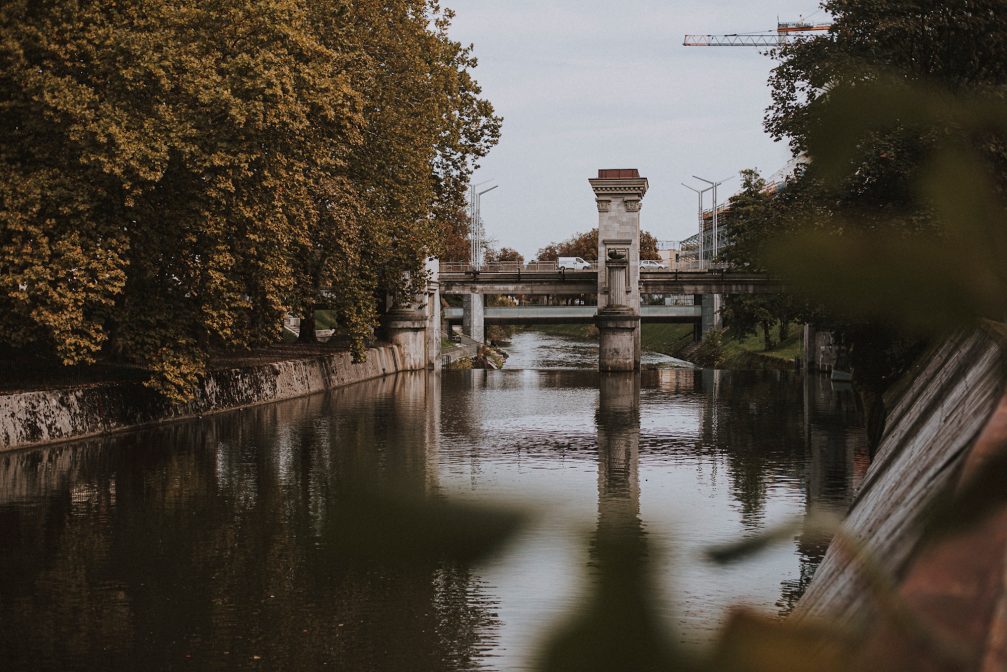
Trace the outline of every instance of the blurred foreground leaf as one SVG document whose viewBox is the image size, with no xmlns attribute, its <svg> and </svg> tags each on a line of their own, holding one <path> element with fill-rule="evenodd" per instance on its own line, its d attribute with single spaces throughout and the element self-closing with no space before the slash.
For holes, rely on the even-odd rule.
<svg viewBox="0 0 1007 672">
<path fill-rule="evenodd" d="M 758 533 L 737 541 L 713 547 L 707 550 L 706 555 L 712 561 L 723 564 L 744 559 L 767 548 L 772 545 L 781 542 L 790 542 L 794 536 L 803 532 L 810 541 L 817 537 L 826 541 L 840 529 L 842 520 L 835 515 L 824 512 L 814 512 L 805 517 L 768 528 Z"/>
<path fill-rule="evenodd" d="M 650 671 L 699 670 L 695 661 L 673 643 L 667 624 L 659 618 L 653 597 L 656 593 L 649 568 L 647 546 L 641 531 L 636 534 L 605 532 L 598 535 L 592 549 L 596 572 L 588 602 L 551 636 L 547 647 L 540 657 L 538 668 L 544 672 L 610 672 L 614 670 Z"/>
<path fill-rule="evenodd" d="M 807 146 L 812 163 L 805 178 L 822 185 L 812 196 L 820 202 L 792 220 L 791 233 L 779 237 L 764 250 L 766 266 L 786 279 L 788 287 L 810 301 L 821 303 L 845 318 L 868 319 L 899 326 L 912 332 L 928 334 L 966 326 L 981 318 L 1004 319 L 1007 313 L 1007 208 L 1002 195 L 1007 183 L 1003 138 L 1007 138 L 1007 104 L 995 97 L 959 96 L 935 88 L 878 75 L 871 81 L 836 86 L 821 102 Z"/>
<path fill-rule="evenodd" d="M 332 511 L 326 525 L 324 546 L 342 561 L 370 564 L 422 563 L 449 560 L 467 564 L 478 562 L 498 551 L 526 521 L 525 513 L 500 507 L 481 506 L 392 495 L 359 494 Z"/>
<path fill-rule="evenodd" d="M 707 669 L 728 672 L 838 672 L 850 669 L 850 650 L 847 642 L 839 637 L 837 629 L 826 624 L 816 625 L 797 624 L 768 617 L 746 609 L 736 609 L 731 616 L 715 649 Z"/>
</svg>

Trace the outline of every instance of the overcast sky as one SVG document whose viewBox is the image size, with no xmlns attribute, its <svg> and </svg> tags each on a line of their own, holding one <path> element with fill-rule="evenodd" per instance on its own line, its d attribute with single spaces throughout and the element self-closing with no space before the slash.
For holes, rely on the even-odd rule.
<svg viewBox="0 0 1007 672">
<path fill-rule="evenodd" d="M 823 19 L 815 0 L 778 0 L 774 4 L 741 0 L 443 0 L 457 13 L 451 35 L 464 44 L 474 43 L 479 65 L 474 74 L 504 120 L 501 142 L 483 162 L 475 181 L 490 179 L 500 187 L 482 198 L 482 214 L 489 237 L 532 258 L 540 247 L 597 226 L 597 213 L 587 180 L 600 168 L 638 168 L 651 184 L 642 209 L 642 226 L 662 240 L 679 240 L 696 232 L 696 195 L 679 185 L 682 181 L 698 184 L 691 175 L 715 179 L 734 176 L 721 190 L 722 201 L 738 188 L 737 171 L 755 166 L 767 177 L 785 165 L 790 157 L 788 149 L 765 134 L 761 124 L 769 99 L 767 79 L 774 62 L 754 48 L 683 48 L 683 34 L 749 32 L 775 28 L 776 20 L 796 20 L 800 15 Z"/>
</svg>

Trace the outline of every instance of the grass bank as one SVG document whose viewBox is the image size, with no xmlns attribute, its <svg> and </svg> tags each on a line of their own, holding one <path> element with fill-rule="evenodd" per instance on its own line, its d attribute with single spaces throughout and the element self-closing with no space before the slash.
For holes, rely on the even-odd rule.
<svg viewBox="0 0 1007 672">
<path fill-rule="evenodd" d="M 796 324 L 791 326 L 788 337 L 782 341 L 774 343 L 773 348 L 766 350 L 762 335 L 748 335 L 739 337 L 729 332 L 717 331 L 707 334 L 701 343 L 691 347 L 684 353 L 686 358 L 701 366 L 731 369 L 789 369 L 793 367 L 794 358 L 802 356 L 803 343 L 801 328 Z M 773 331 L 774 335 L 779 331 L 774 325 Z"/>
</svg>

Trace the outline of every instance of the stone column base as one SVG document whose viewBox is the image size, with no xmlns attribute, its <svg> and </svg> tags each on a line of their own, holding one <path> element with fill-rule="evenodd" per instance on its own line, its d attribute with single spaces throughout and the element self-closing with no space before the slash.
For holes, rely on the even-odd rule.
<svg viewBox="0 0 1007 672">
<path fill-rule="evenodd" d="M 637 333 L 640 327 L 640 317 L 630 309 L 615 308 L 602 310 L 594 317 L 599 331 L 599 370 L 603 372 L 628 371 L 639 371 L 640 364 L 637 355 Z"/>
<path fill-rule="evenodd" d="M 385 315 L 383 321 L 390 342 L 401 349 L 404 362 L 404 369 L 411 370 L 423 369 L 427 368 L 426 346 L 426 330 L 427 322 L 425 313 L 421 311 L 407 310 L 393 310 Z"/>
</svg>

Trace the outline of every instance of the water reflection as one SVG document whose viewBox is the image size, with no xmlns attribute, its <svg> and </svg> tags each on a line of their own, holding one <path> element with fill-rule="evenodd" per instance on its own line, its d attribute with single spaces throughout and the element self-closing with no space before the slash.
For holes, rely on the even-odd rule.
<svg viewBox="0 0 1007 672">
<path fill-rule="evenodd" d="M 360 485 L 421 495 L 437 493 L 436 444 L 440 421 L 438 380 L 412 375 L 377 381 L 343 391 L 79 445 L 0 456 L 0 623 L 0 656 L 5 670 L 72 669 L 172 669 L 192 664 L 205 670 L 263 665 L 271 669 L 473 669 L 478 652 L 491 645 L 497 622 L 484 584 L 464 565 L 436 558 L 394 567 L 333 562 L 329 548 L 340 531 L 327 523 Z"/>
<path fill-rule="evenodd" d="M 639 453 L 640 433 L 640 379 L 637 374 L 599 374 L 599 401 L 597 415 L 598 475 L 598 536 L 621 538 L 628 535 L 642 534 L 640 515 Z"/>
<path fill-rule="evenodd" d="M 869 452 L 862 432 L 850 432 L 847 428 L 863 426 L 863 410 L 858 396 L 849 384 L 833 383 L 826 377 L 812 375 L 802 377 L 804 438 L 808 455 L 806 511 L 810 513 L 812 509 L 844 516 L 848 510 L 865 476 L 870 463 Z M 794 540 L 801 564 L 798 576 L 782 582 L 780 600 L 776 603 L 782 615 L 792 611 L 810 583 L 828 548 L 828 540 L 816 534 L 801 534 Z"/>
<path fill-rule="evenodd" d="M 506 363 L 507 369 L 593 369 L 597 368 L 599 354 L 597 337 L 557 334 L 531 329 L 523 329 L 514 334 L 505 349 L 509 356 Z M 642 353 L 641 364 L 644 368 L 657 367 L 680 367 L 693 368 L 691 363 L 660 353 L 646 351 Z"/>
<path fill-rule="evenodd" d="M 788 608 L 804 588 L 824 548 L 806 538 L 737 567 L 715 568 L 696 559 L 700 550 L 818 506 L 846 509 L 866 465 L 855 396 L 818 377 L 804 378 L 786 373 L 663 369 L 625 376 L 586 370 L 473 371 L 399 375 L 323 395 L 72 445 L 0 455 L 0 655 L 5 670 L 231 668 L 389 670 L 523 669 L 559 614 L 583 604 L 591 567 L 601 567 L 603 538 L 619 538 L 621 548 L 635 548 L 665 603 L 660 615 L 689 641 L 706 640 L 726 607 L 740 600 L 765 608 Z M 386 493 L 418 503 L 502 501 L 538 505 L 542 513 L 505 554 L 478 565 L 430 542 L 418 558 L 396 550 L 374 557 L 362 552 L 368 527 L 408 538 L 412 522 L 353 527 L 362 499 Z M 644 548 L 660 550 L 657 563 Z"/>
</svg>

